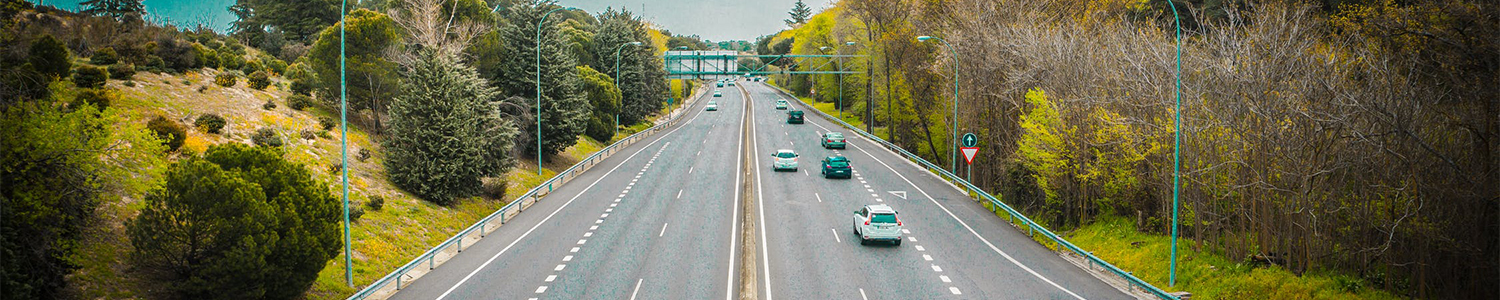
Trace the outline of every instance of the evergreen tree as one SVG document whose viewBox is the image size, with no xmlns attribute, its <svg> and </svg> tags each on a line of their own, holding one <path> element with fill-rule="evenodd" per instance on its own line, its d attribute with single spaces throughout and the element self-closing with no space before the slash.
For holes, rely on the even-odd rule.
<svg viewBox="0 0 1500 300">
<path fill-rule="evenodd" d="M 610 141 L 615 133 L 615 117 L 620 111 L 620 92 L 612 82 L 612 78 L 587 66 L 578 66 L 577 69 L 584 83 L 583 89 L 593 108 L 592 115 L 585 133 L 597 141 L 604 142 Z"/>
<path fill-rule="evenodd" d="M 386 56 L 386 50 L 398 44 L 400 40 L 394 20 L 383 14 L 363 9 L 352 11 L 347 19 L 345 53 L 346 83 L 348 90 L 348 103 L 350 111 L 369 109 L 379 116 L 384 113 L 389 100 L 397 90 L 398 80 L 396 74 L 397 65 Z M 339 29 L 336 23 L 322 32 L 307 55 L 311 69 L 316 73 L 316 81 L 320 92 L 317 98 L 332 107 L 338 107 L 340 91 L 340 43 Z"/>
<path fill-rule="evenodd" d="M 598 15 L 600 24 L 594 38 L 594 55 L 600 58 L 598 63 L 594 68 L 602 71 L 613 78 L 618 76 L 622 98 L 621 125 L 628 125 L 640 122 L 650 115 L 661 110 L 669 95 L 670 90 L 665 79 L 665 71 L 661 67 L 663 63 L 651 45 L 651 38 L 645 23 L 629 12 L 610 9 Z M 619 70 L 615 70 L 615 52 L 619 45 L 636 41 L 646 43 L 642 46 L 626 46 L 620 53 Z"/>
<path fill-rule="evenodd" d="M 52 80 L 56 80 L 68 75 L 73 65 L 69 59 L 69 50 L 59 41 L 50 35 L 43 35 L 41 38 L 33 42 L 29 50 L 28 61 L 35 70 L 48 77 Z"/>
<path fill-rule="evenodd" d="M 442 56 L 431 50 L 420 50 L 404 69 L 402 77 L 407 81 L 391 106 L 389 134 L 384 144 L 389 151 L 385 164 L 392 182 L 403 189 L 429 201 L 448 206 L 459 198 L 477 195 L 480 191 L 482 177 L 501 175 L 508 171 L 511 164 L 510 150 L 517 131 L 512 123 L 499 117 L 494 102 L 499 94 L 496 89 L 487 85 L 474 68 L 455 62 L 456 58 Z"/>
<path fill-rule="evenodd" d="M 80 3 L 80 6 L 85 8 L 80 13 L 98 16 L 109 16 L 119 20 L 132 13 L 138 15 L 144 14 L 144 8 L 141 0 L 89 0 Z"/>
<path fill-rule="evenodd" d="M 503 63 L 499 67 L 499 76 L 492 81 L 507 96 L 525 98 L 528 105 L 536 105 L 537 62 L 535 56 L 540 46 L 542 98 L 541 103 L 541 154 L 553 154 L 573 145 L 586 128 L 591 108 L 580 90 L 581 82 L 575 69 L 576 61 L 568 47 L 570 43 L 567 37 L 558 26 L 562 20 L 557 16 L 549 16 L 542 25 L 543 14 L 557 6 L 551 1 L 533 0 L 528 3 L 511 7 L 507 16 L 509 24 L 499 31 L 504 42 L 504 52 L 515 54 L 502 59 Z M 523 124 L 529 144 L 534 144 L 537 131 L 535 123 Z M 519 148 L 530 154 L 536 154 L 537 148 L 519 144 Z M 539 44 L 536 34 L 539 27 L 543 30 Z M 530 113 L 536 114 L 533 106 Z"/>
<path fill-rule="evenodd" d="M 237 20 L 231 24 L 237 34 L 250 34 L 246 38 L 250 45 L 260 45 L 264 33 L 261 28 L 268 26 L 284 33 L 286 39 L 300 42 L 309 40 L 327 27 L 338 22 L 340 17 L 340 0 L 237 0 L 236 5 L 227 8 L 237 16 Z"/>
<path fill-rule="evenodd" d="M 794 5 L 794 6 L 788 13 L 791 18 L 783 21 L 789 26 L 800 24 L 804 24 L 811 16 L 811 9 L 802 0 L 798 0 Z"/>
</svg>

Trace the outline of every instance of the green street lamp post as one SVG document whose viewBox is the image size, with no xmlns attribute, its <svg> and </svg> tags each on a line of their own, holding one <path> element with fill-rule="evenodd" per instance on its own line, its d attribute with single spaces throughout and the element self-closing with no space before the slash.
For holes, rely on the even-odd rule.
<svg viewBox="0 0 1500 300">
<path fill-rule="evenodd" d="M 1173 196 L 1172 226 L 1171 233 L 1171 254 L 1169 272 L 1169 287 L 1175 286 L 1175 272 L 1177 261 L 1178 213 L 1180 190 L 1180 159 L 1181 137 L 1181 117 L 1182 103 L 1181 99 L 1182 77 L 1182 30 L 1179 16 L 1172 1 L 1166 1 L 1174 14 L 1174 22 L 1176 26 L 1176 83 L 1175 90 L 1174 145 Z"/>
<path fill-rule="evenodd" d="M 350 216 L 349 207 L 347 134 L 348 129 L 347 122 L 347 99 L 346 76 L 345 29 L 347 14 L 347 0 L 341 1 L 340 38 L 340 92 L 341 156 L 341 167 L 344 232 L 344 262 L 347 285 L 353 288 L 350 228 Z"/>
<path fill-rule="evenodd" d="M 842 57 L 836 58 L 837 67 L 840 72 L 838 76 L 839 84 L 839 89 L 838 107 L 841 121 L 844 117 L 843 113 L 844 109 L 844 94 L 843 90 L 844 80 L 844 69 L 842 66 Z M 857 43 L 851 41 L 843 44 L 845 46 L 852 46 Z M 835 49 L 835 55 L 841 54 L 841 46 Z"/>
<path fill-rule="evenodd" d="M 957 136 L 957 130 L 956 128 L 958 121 L 957 109 L 959 97 L 958 92 L 958 57 L 956 52 L 951 45 L 941 38 L 929 36 L 918 36 L 916 40 L 924 42 L 930 40 L 935 39 L 942 43 L 945 48 L 948 49 L 953 57 L 954 81 L 953 109 L 952 122 L 950 132 L 950 172 L 956 175 L 956 160 Z"/>
<path fill-rule="evenodd" d="M 545 19 L 552 13 L 563 10 L 576 10 L 576 8 L 570 7 L 559 7 L 544 13 L 538 24 L 535 47 L 536 51 L 536 94 L 537 144 L 537 161 L 538 167 L 537 172 L 538 176 L 542 174 L 542 145 L 541 130 L 542 132 L 541 122 L 542 118 L 541 109 L 542 90 L 541 83 L 541 64 L 540 59 L 542 38 L 541 37 L 542 31 L 545 26 Z"/>
<path fill-rule="evenodd" d="M 618 91 L 620 89 L 619 85 L 620 71 L 621 52 L 625 46 L 632 45 L 642 45 L 642 42 L 635 41 L 622 44 L 617 47 L 616 55 L 616 62 L 614 70 L 614 84 Z M 615 134 L 617 134 L 619 123 L 619 111 L 622 110 L 623 102 L 623 90 L 621 93 L 621 107 L 617 107 L 617 112 L 615 115 Z"/>
</svg>

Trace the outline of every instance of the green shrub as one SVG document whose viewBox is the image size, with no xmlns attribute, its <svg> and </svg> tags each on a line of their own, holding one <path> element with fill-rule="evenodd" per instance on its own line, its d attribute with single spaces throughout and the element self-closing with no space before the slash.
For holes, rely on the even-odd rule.
<svg viewBox="0 0 1500 300">
<path fill-rule="evenodd" d="M 220 64 L 218 54 L 217 52 L 201 44 L 194 44 L 193 47 L 195 57 L 203 67 L 212 68 L 218 68 Z"/>
<path fill-rule="evenodd" d="M 234 87 L 237 83 L 237 77 L 227 72 L 222 72 L 214 77 L 214 82 L 218 85 L 224 87 Z"/>
<path fill-rule="evenodd" d="M 331 134 L 327 131 L 319 131 L 317 134 L 319 138 L 326 139 L 332 139 L 332 138 Z"/>
<path fill-rule="evenodd" d="M 137 85 L 132 81 L 126 81 L 121 84 L 127 87 L 134 87 Z"/>
<path fill-rule="evenodd" d="M 341 244 L 341 216 L 338 201 L 326 188 L 327 184 L 316 180 L 304 166 L 287 161 L 280 150 L 229 143 L 210 147 L 203 156 L 186 159 L 168 168 L 162 188 L 146 195 L 140 215 L 126 222 L 126 231 L 139 265 L 166 275 L 173 284 L 168 285 L 173 298 L 194 299 L 289 299 L 302 297 L 328 262 L 338 254 Z"/>
<path fill-rule="evenodd" d="M 126 64 L 115 64 L 107 66 L 108 73 L 110 78 L 118 80 L 131 80 L 136 72 L 134 65 Z"/>
<path fill-rule="evenodd" d="M 205 132 L 215 134 L 219 134 L 227 124 L 226 119 L 216 114 L 202 114 L 194 122 L 194 126 Z"/>
<path fill-rule="evenodd" d="M 153 55 L 148 55 L 145 60 L 145 66 L 144 70 L 160 73 L 165 71 L 165 61 L 161 58 L 157 56 Z"/>
<path fill-rule="evenodd" d="M 237 70 L 242 68 L 244 63 L 243 57 L 239 56 L 224 48 L 217 49 L 217 51 L 220 68 L 224 70 Z"/>
<path fill-rule="evenodd" d="M 190 43 L 179 40 L 173 37 L 163 36 L 157 40 L 157 48 L 154 54 L 164 60 L 165 64 L 164 68 L 178 72 L 196 68 L 202 67 L 201 62 L 197 59 L 197 55 Z"/>
<path fill-rule="evenodd" d="M 40 39 L 36 40 L 30 47 L 29 52 L 28 61 L 35 70 L 51 78 L 56 79 L 68 75 L 72 67 L 72 64 L 68 57 L 70 53 L 63 43 L 50 35 L 43 35 Z"/>
<path fill-rule="evenodd" d="M 365 214 L 365 210 L 361 207 L 355 206 L 349 210 L 349 218 L 350 222 L 358 222 L 361 217 Z"/>
<path fill-rule="evenodd" d="M 191 81 L 187 79 L 183 79 L 180 83 L 183 85 L 191 85 L 192 83 Z"/>
<path fill-rule="evenodd" d="M 157 116 L 147 123 L 147 128 L 157 135 L 158 138 L 163 141 L 169 152 L 177 150 L 183 143 L 186 137 L 186 129 L 181 125 L 176 122 L 161 116 Z"/>
<path fill-rule="evenodd" d="M 97 65 L 111 65 L 118 62 L 118 57 L 114 49 L 110 47 L 104 47 L 94 51 L 93 55 L 90 58 L 90 63 Z"/>
<path fill-rule="evenodd" d="M 369 210 L 375 211 L 379 211 L 383 208 L 384 200 L 382 196 L 376 195 L 371 195 L 365 205 L 371 209 Z"/>
<path fill-rule="evenodd" d="M 253 71 L 248 77 L 247 81 L 250 87 L 258 90 L 262 90 L 271 84 L 269 77 L 262 71 Z"/>
<path fill-rule="evenodd" d="M 48 87 L 53 78 L 38 71 L 29 64 L 25 64 L 5 72 L 0 72 L 0 87 L 5 87 L 0 89 L 0 103 L 5 103 L 9 101 L 20 101 L 46 99 L 51 96 L 51 91 Z"/>
<path fill-rule="evenodd" d="M 373 154 L 368 149 L 362 148 L 357 151 L 356 159 L 361 162 L 363 162 L 370 158 Z"/>
<path fill-rule="evenodd" d="M 262 108 L 266 110 L 273 110 L 278 107 L 277 106 L 273 101 L 269 100 L 267 102 L 262 105 Z"/>
<path fill-rule="evenodd" d="M 320 127 L 324 130 L 331 130 L 333 128 L 339 124 L 329 117 L 324 116 L 318 118 Z"/>
<path fill-rule="evenodd" d="M 304 80 L 293 80 L 290 86 L 290 90 L 295 94 L 306 96 L 310 96 L 313 87 Z"/>
<path fill-rule="evenodd" d="M 205 86 L 200 86 L 197 88 L 197 92 L 202 93 L 204 93 L 207 89 L 209 87 Z"/>
<path fill-rule="evenodd" d="M 112 102 L 112 96 L 106 89 L 81 89 L 78 93 L 73 101 L 69 103 L 69 106 L 75 110 L 80 108 L 84 105 L 93 105 L 97 110 L 102 111 L 109 107 Z"/>
<path fill-rule="evenodd" d="M 274 130 L 270 128 L 260 128 L 251 137 L 254 144 L 264 147 L 280 147 L 284 144 L 279 134 Z"/>
<path fill-rule="evenodd" d="M 299 132 L 299 133 L 302 139 L 309 140 L 314 140 L 317 138 L 316 133 L 312 130 L 308 129 L 304 129 L 300 131 Z"/>
<path fill-rule="evenodd" d="M 76 72 L 72 78 L 76 86 L 83 88 L 99 88 L 103 87 L 108 78 L 108 75 L 104 69 L 92 66 L 84 65 L 77 68 Z"/>
<path fill-rule="evenodd" d="M 249 60 L 241 66 L 240 70 L 243 72 L 248 74 L 262 71 L 263 67 L 262 63 L 258 60 Z"/>
<path fill-rule="evenodd" d="M 271 59 L 267 60 L 263 59 L 262 61 L 265 61 L 265 67 L 272 71 L 276 74 L 285 74 L 288 65 L 285 61 L 278 59 Z"/>
<path fill-rule="evenodd" d="M 291 109 L 300 111 L 311 106 L 312 104 L 312 100 L 310 97 L 302 95 L 295 94 L 286 98 L 287 104 Z"/>
</svg>

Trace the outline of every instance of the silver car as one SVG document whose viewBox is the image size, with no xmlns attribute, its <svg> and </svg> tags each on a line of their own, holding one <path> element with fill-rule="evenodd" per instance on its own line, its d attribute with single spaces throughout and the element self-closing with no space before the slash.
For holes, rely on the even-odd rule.
<svg viewBox="0 0 1500 300">
<path fill-rule="evenodd" d="M 901 245 L 902 235 L 902 223 L 899 219 L 895 210 L 884 204 L 876 204 L 874 205 L 867 205 L 855 211 L 852 219 L 854 233 L 860 236 L 862 245 L 866 245 L 873 241 L 891 241 L 897 246 Z"/>
<path fill-rule="evenodd" d="M 779 171 L 784 170 L 797 171 L 798 166 L 797 161 L 798 155 L 793 152 L 793 150 L 785 149 L 781 149 L 770 155 L 774 157 L 773 166 L 773 171 Z"/>
</svg>

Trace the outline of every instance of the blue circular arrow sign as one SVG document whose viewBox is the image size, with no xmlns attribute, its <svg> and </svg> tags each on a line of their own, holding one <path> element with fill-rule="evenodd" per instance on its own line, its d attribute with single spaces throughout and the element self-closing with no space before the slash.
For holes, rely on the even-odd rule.
<svg viewBox="0 0 1500 300">
<path fill-rule="evenodd" d="M 977 147 L 977 136 L 972 133 L 967 133 L 962 136 L 961 143 L 963 147 Z"/>
</svg>

